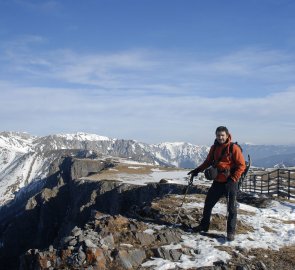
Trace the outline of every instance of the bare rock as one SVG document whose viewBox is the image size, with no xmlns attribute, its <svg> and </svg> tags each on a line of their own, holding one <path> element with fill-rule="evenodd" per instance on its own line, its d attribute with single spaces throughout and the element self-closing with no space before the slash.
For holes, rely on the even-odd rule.
<svg viewBox="0 0 295 270">
<path fill-rule="evenodd" d="M 125 269 L 133 269 L 140 265 L 146 257 L 145 251 L 140 249 L 135 249 L 133 250 L 119 250 L 115 255 L 115 259 L 117 263 Z"/>
<path fill-rule="evenodd" d="M 107 267 L 106 263 L 107 263 L 103 250 L 99 248 L 88 248 L 86 251 L 86 261 L 91 265 L 95 265 L 96 267 L 96 269 L 101 270 L 107 269 Z"/>
<path fill-rule="evenodd" d="M 162 184 L 168 183 L 168 180 L 163 178 L 163 179 L 160 180 L 159 183 Z"/>
<path fill-rule="evenodd" d="M 182 252 L 181 250 L 173 249 L 169 249 L 162 247 L 158 248 L 153 250 L 155 258 L 156 257 L 160 257 L 164 259 L 174 261 L 178 261 L 180 258 L 182 254 Z"/>
<path fill-rule="evenodd" d="M 175 243 L 179 242 L 181 239 L 181 237 L 182 233 L 175 229 L 166 229 L 166 230 L 159 232 L 158 237 L 157 235 L 157 240 L 162 244 L 160 245 Z"/>
<path fill-rule="evenodd" d="M 142 232 L 137 232 L 135 235 L 136 238 L 138 239 L 142 246 L 147 246 L 152 244 L 156 239 L 154 235 L 149 234 Z"/>
<path fill-rule="evenodd" d="M 100 241 L 101 245 L 103 245 L 109 248 L 109 249 L 113 249 L 115 244 L 114 238 L 112 234 L 111 233 L 101 239 Z"/>
<path fill-rule="evenodd" d="M 88 248 L 97 248 L 97 244 L 96 246 L 90 239 L 86 239 L 85 241 L 84 239 L 85 246 Z"/>
</svg>

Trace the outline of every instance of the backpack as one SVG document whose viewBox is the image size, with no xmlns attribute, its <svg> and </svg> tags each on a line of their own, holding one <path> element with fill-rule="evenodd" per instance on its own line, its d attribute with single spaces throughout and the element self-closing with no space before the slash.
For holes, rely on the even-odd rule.
<svg viewBox="0 0 295 270">
<path fill-rule="evenodd" d="M 251 159 L 249 153 L 248 155 L 248 161 L 245 161 L 245 163 L 246 167 L 244 171 L 241 175 L 241 176 L 238 182 L 238 189 L 239 191 L 241 186 L 243 182 L 243 181 L 246 177 L 251 165 Z M 240 149 L 242 153 L 243 151 L 242 147 L 237 143 L 239 142 L 231 142 L 230 147 L 230 157 L 232 157 L 233 147 L 234 144 L 236 144 Z"/>
<path fill-rule="evenodd" d="M 233 145 L 237 145 L 240 149 L 242 153 L 243 151 L 243 150 L 241 146 L 240 146 L 238 142 L 231 142 L 230 145 L 230 150 L 229 148 L 230 152 L 230 154 L 232 158 L 233 149 Z"/>
</svg>

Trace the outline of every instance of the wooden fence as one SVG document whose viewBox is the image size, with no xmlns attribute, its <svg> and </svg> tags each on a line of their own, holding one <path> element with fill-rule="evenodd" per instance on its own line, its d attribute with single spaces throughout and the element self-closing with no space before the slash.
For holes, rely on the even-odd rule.
<svg viewBox="0 0 295 270">
<path fill-rule="evenodd" d="M 241 186 L 241 190 L 247 192 L 251 192 L 263 194 L 274 195 L 291 199 L 295 199 L 295 170 L 279 169 L 269 172 L 253 172 L 248 174 L 246 178 L 243 182 Z"/>
</svg>

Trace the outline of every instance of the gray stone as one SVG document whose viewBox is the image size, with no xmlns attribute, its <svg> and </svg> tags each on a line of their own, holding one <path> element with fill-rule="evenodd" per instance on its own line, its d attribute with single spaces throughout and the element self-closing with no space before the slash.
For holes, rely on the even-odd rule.
<svg viewBox="0 0 295 270">
<path fill-rule="evenodd" d="M 140 265 L 146 257 L 145 251 L 140 249 L 137 249 L 133 250 L 120 250 L 116 259 L 118 263 L 126 269 L 132 269 Z"/>
<path fill-rule="evenodd" d="M 181 239 L 181 233 L 175 230 L 168 229 L 163 232 L 159 232 L 157 239 L 158 240 L 159 240 L 161 244 L 167 244 L 176 243 L 180 241 Z"/>
<path fill-rule="evenodd" d="M 129 227 L 131 231 L 136 231 L 137 229 L 136 225 L 135 225 L 131 223 L 130 225 L 129 223 Z"/>
<path fill-rule="evenodd" d="M 110 234 L 106 236 L 101 239 L 100 242 L 101 244 L 106 246 L 110 249 L 113 249 L 114 248 L 115 242 L 112 234 Z"/>
<path fill-rule="evenodd" d="M 68 241 L 68 245 L 71 246 L 75 246 L 77 244 L 77 240 L 76 239 L 72 239 L 69 243 Z"/>
<path fill-rule="evenodd" d="M 72 230 L 72 235 L 76 237 L 82 234 L 82 230 L 76 226 L 77 227 L 73 227 L 75 228 Z"/>
<path fill-rule="evenodd" d="M 49 252 L 53 252 L 54 250 L 53 245 L 50 245 L 49 248 Z"/>
<path fill-rule="evenodd" d="M 91 240 L 87 239 L 85 239 L 84 242 L 86 247 L 91 248 L 97 248 L 97 244 L 96 246 Z"/>
<path fill-rule="evenodd" d="M 85 234 L 89 237 L 90 236 L 97 236 L 97 233 L 91 229 L 89 230 L 87 230 Z"/>
<path fill-rule="evenodd" d="M 85 239 L 83 234 L 82 234 L 78 236 L 78 242 L 80 243 L 84 241 Z"/>
<path fill-rule="evenodd" d="M 141 245 L 146 246 L 147 246 L 153 243 L 155 240 L 156 239 L 154 235 L 149 234 L 142 232 L 137 232 L 135 236 L 136 236 L 136 238 L 140 241 Z"/>
<path fill-rule="evenodd" d="M 51 267 L 51 263 L 52 262 L 48 261 L 46 263 L 47 268 Z"/>
<path fill-rule="evenodd" d="M 84 262 L 86 258 L 86 254 L 81 250 L 79 250 L 78 253 L 78 259 L 82 264 Z"/>
<path fill-rule="evenodd" d="M 62 239 L 62 243 L 65 244 L 66 244 L 72 240 L 76 238 L 72 236 L 67 236 L 69 237 L 65 237 Z"/>
<path fill-rule="evenodd" d="M 168 182 L 168 180 L 164 178 L 163 178 L 158 182 L 161 184 L 169 183 Z"/>
<path fill-rule="evenodd" d="M 173 249 L 169 249 L 162 247 L 158 248 L 153 250 L 155 258 L 156 257 L 160 257 L 164 259 L 174 261 L 178 261 L 180 258 L 182 254 L 181 250 Z"/>
</svg>

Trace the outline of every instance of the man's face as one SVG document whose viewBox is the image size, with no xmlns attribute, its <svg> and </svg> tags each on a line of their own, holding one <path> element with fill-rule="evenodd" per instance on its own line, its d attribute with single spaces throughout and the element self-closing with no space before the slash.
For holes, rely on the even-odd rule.
<svg viewBox="0 0 295 270">
<path fill-rule="evenodd" d="M 225 143 L 228 137 L 228 136 L 225 131 L 220 131 L 222 132 L 217 132 L 216 134 L 216 138 L 218 142 L 218 143 L 222 144 Z"/>
</svg>

